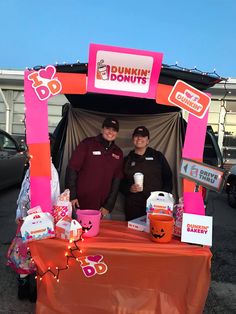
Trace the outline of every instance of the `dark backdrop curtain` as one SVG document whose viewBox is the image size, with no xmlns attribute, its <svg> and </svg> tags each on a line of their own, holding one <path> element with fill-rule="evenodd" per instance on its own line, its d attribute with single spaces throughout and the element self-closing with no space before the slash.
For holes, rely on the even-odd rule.
<svg viewBox="0 0 236 314">
<path fill-rule="evenodd" d="M 166 113 L 146 115 L 132 115 L 116 114 L 115 117 L 119 120 L 120 128 L 116 142 L 119 147 L 123 150 L 124 156 L 133 148 L 132 139 L 132 133 L 135 127 L 142 125 L 146 126 L 150 132 L 150 142 L 149 146 L 161 151 L 165 156 L 168 161 L 173 173 L 173 194 L 176 200 L 182 193 L 182 187 L 181 180 L 178 175 L 180 168 L 180 163 L 182 148 L 182 139 L 181 128 L 182 118 L 180 112 L 169 112 L 171 113 Z M 67 165 L 73 151 L 79 143 L 82 140 L 87 137 L 94 136 L 100 133 L 103 120 L 107 116 L 115 116 L 108 113 L 107 114 L 81 109 L 73 108 L 69 105 L 67 115 L 67 125 L 65 142 L 60 174 L 61 188 L 64 188 L 65 173 Z M 120 195 L 113 214 L 114 218 L 121 219 L 120 215 L 123 210 L 123 203 L 122 196 Z M 116 218 L 117 211 L 118 213 Z"/>
</svg>

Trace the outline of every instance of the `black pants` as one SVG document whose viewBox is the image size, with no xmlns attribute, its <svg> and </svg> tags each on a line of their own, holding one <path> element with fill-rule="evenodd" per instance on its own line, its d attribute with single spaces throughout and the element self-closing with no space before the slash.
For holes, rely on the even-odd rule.
<svg viewBox="0 0 236 314">
<path fill-rule="evenodd" d="M 126 196 L 125 203 L 125 210 L 126 220 L 128 221 L 145 215 L 146 213 L 146 197 L 143 192 L 139 192 L 137 193 L 130 193 Z"/>
</svg>

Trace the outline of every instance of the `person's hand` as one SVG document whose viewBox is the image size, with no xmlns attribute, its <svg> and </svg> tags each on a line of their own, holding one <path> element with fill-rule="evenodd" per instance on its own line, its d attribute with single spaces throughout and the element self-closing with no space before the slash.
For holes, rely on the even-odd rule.
<svg viewBox="0 0 236 314">
<path fill-rule="evenodd" d="M 71 200 L 71 204 L 73 209 L 75 209 L 79 208 L 79 203 L 78 199 L 73 199 L 75 200 Z"/>
<path fill-rule="evenodd" d="M 100 218 L 106 217 L 109 213 L 109 212 L 106 208 L 102 207 L 100 209 L 101 215 L 102 217 Z"/>
<path fill-rule="evenodd" d="M 137 184 L 133 184 L 132 186 L 131 184 L 130 191 L 130 192 L 135 193 L 141 192 L 142 191 L 142 187 L 141 186 Z"/>
<path fill-rule="evenodd" d="M 19 217 L 15 219 L 16 224 L 20 224 L 22 221 L 23 220 L 22 217 Z"/>
</svg>

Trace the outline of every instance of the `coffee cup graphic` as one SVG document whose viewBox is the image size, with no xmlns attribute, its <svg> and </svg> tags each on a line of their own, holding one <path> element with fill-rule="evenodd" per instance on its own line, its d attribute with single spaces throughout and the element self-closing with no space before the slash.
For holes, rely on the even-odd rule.
<svg viewBox="0 0 236 314">
<path fill-rule="evenodd" d="M 100 60 L 97 64 L 97 70 L 98 74 L 102 80 L 108 80 L 108 67 L 105 63 L 104 65 L 104 60 Z"/>
</svg>

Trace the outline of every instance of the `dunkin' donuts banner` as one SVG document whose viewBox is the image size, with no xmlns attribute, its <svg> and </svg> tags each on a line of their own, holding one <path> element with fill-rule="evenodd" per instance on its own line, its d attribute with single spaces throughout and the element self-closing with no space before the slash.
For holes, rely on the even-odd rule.
<svg viewBox="0 0 236 314">
<path fill-rule="evenodd" d="M 88 81 L 87 90 L 90 92 L 121 95 L 155 99 L 156 95 L 156 88 L 161 69 L 163 54 L 154 52 L 116 47 L 92 44 L 91 43 L 89 53 L 88 76 Z"/>
</svg>

